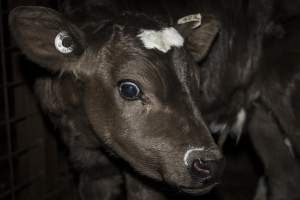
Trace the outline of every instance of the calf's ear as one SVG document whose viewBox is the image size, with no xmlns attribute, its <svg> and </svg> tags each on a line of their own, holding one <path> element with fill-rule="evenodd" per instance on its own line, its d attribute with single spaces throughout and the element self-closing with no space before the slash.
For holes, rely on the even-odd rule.
<svg viewBox="0 0 300 200">
<path fill-rule="evenodd" d="M 220 30 L 220 24 L 215 18 L 211 17 L 202 17 L 199 13 L 194 15 L 190 15 L 179 19 L 177 23 L 177 28 L 185 38 L 187 48 L 194 58 L 196 62 L 200 62 L 206 57 Z"/>
<path fill-rule="evenodd" d="M 9 14 L 9 23 L 11 32 L 18 46 L 27 57 L 38 64 L 52 71 L 71 71 L 76 70 L 76 64 L 84 51 L 84 35 L 82 31 L 66 19 L 59 13 L 51 9 L 43 7 L 26 6 L 16 8 Z"/>
</svg>

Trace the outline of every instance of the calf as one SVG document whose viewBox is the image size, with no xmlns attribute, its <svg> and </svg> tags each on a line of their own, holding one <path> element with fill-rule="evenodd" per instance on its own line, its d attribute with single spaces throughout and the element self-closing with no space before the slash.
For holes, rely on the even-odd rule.
<svg viewBox="0 0 300 200">
<path fill-rule="evenodd" d="M 64 10 L 65 16 L 49 9 L 29 7 L 18 8 L 11 14 L 10 21 L 12 31 L 20 47 L 28 57 L 42 66 L 48 72 L 37 79 L 36 90 L 42 106 L 62 133 L 62 137 L 69 148 L 71 160 L 80 173 L 80 191 L 82 199 L 113 199 L 122 198 L 122 185 L 125 181 L 128 199 L 164 199 L 154 181 L 163 182 L 191 194 L 200 194 L 208 191 L 216 184 L 223 165 L 222 156 L 212 138 L 210 132 L 221 135 L 220 146 L 228 134 L 235 136 L 238 140 L 242 132 L 248 132 L 258 155 L 264 165 L 266 178 L 261 181 L 267 188 L 258 192 L 257 198 L 278 199 L 300 199 L 298 190 L 300 178 L 299 156 L 300 152 L 299 103 L 299 77 L 298 40 L 299 5 L 297 1 L 258 0 L 248 1 L 227 0 L 171 1 L 151 1 L 150 9 L 143 9 L 139 0 L 134 2 L 140 12 L 122 12 L 110 1 L 89 0 L 78 6 L 76 1 L 66 4 Z M 159 10 L 164 4 L 163 18 L 151 15 Z M 200 10 L 203 18 L 198 14 L 182 18 L 186 14 L 198 13 Z M 118 5 L 122 6 L 124 1 L 119 0 Z"/>
<path fill-rule="evenodd" d="M 18 7 L 11 12 L 9 21 L 12 33 L 19 47 L 29 58 L 46 70 L 37 79 L 35 85 L 36 93 L 44 110 L 61 133 L 64 142 L 69 149 L 71 163 L 80 174 L 79 191 L 82 199 L 125 199 L 122 189 L 125 181 L 127 199 L 165 199 L 155 186 L 149 186 L 150 183 L 161 182 L 187 193 L 197 195 L 208 192 L 217 184 L 223 168 L 223 158 L 209 131 L 200 111 L 199 98 L 200 84 L 199 69 L 194 60 L 200 61 L 205 57 L 219 30 L 219 25 L 214 18 L 206 18 L 200 27 L 201 15 L 197 14 L 180 20 L 178 24 L 170 24 L 143 14 L 134 12 L 124 12 L 116 16 L 111 16 L 112 10 L 107 8 L 107 2 L 99 1 L 99 7 L 91 6 L 88 1 L 87 6 L 96 10 L 92 10 L 93 14 L 79 12 L 72 18 L 45 7 Z M 194 59 L 187 49 L 193 49 Z M 148 178 L 152 181 L 142 182 Z"/>
</svg>

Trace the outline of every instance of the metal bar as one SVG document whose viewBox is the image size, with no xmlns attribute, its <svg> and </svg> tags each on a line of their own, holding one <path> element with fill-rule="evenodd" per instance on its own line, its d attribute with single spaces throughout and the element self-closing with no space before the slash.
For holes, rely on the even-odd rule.
<svg viewBox="0 0 300 200">
<path fill-rule="evenodd" d="M 13 82 L 5 83 L 0 85 L 0 89 L 2 87 L 15 87 L 21 85 L 25 83 L 25 81 L 11 81 Z"/>
<path fill-rule="evenodd" d="M 62 192 L 68 187 L 71 185 L 67 184 L 63 184 L 63 187 L 59 188 L 55 190 L 45 194 L 42 198 L 43 200 L 47 200 L 51 199 L 56 195 Z M 72 181 L 72 176 L 68 176 L 66 177 L 67 181 Z"/>
<path fill-rule="evenodd" d="M 10 189 L 9 191 L 6 191 L 0 194 L 0 199 L 2 199 L 6 197 L 11 194 L 11 193 Z"/>
<path fill-rule="evenodd" d="M 8 88 L 4 86 L 3 90 L 4 104 L 5 106 L 4 111 L 5 115 L 4 116 L 5 120 L 7 123 L 5 127 L 6 135 L 7 133 L 8 151 L 9 160 L 10 174 L 10 186 L 11 191 L 15 191 L 16 187 L 15 184 L 13 166 L 12 151 L 12 146 L 11 129 L 9 121 L 10 116 L 9 115 L 9 105 Z M 6 67 L 5 52 L 1 51 L 1 62 L 3 81 L 3 85 L 7 83 L 7 79 L 6 74 L 7 76 Z M 0 49 L 4 51 L 4 29 L 5 31 L 4 25 L 3 14 L 0 14 L 0 21 L 1 25 L 0 32 Z M 12 193 L 11 196 L 11 200 L 15 200 L 16 198 L 14 193 Z M 0 8 L 2 11 L 2 5 L 1 3 Z"/>
<path fill-rule="evenodd" d="M 30 178 L 30 179 L 23 183 L 15 187 L 15 190 L 8 190 L 4 192 L 1 194 L 0 195 L 0 199 L 6 197 L 10 194 L 16 194 L 14 193 L 22 189 L 31 184 L 36 180 L 42 177 L 45 177 L 45 172 L 43 171 L 39 171 L 36 176 Z"/>
<path fill-rule="evenodd" d="M 38 112 L 32 112 L 34 113 L 30 113 L 23 116 L 11 118 L 8 120 L 5 119 L 5 120 L 0 121 L 0 126 L 6 125 L 6 123 L 11 123 L 9 124 L 14 123 L 16 123 L 17 122 L 26 120 L 26 118 L 33 116 L 38 114 Z"/>
<path fill-rule="evenodd" d="M 4 14 L 8 14 L 10 12 L 6 10 L 1 10 L 1 13 Z"/>
<path fill-rule="evenodd" d="M 35 180 L 39 179 L 40 178 L 45 177 L 45 172 L 46 171 L 42 170 L 40 171 L 39 171 L 35 174 L 38 174 L 34 176 L 29 179 L 25 182 L 24 182 L 21 184 L 16 186 L 15 190 L 16 192 L 35 182 Z"/>
<path fill-rule="evenodd" d="M 54 191 L 48 193 L 41 198 L 44 200 L 52 199 L 56 195 L 64 191 L 65 188 L 67 188 L 66 184 L 65 186 Z"/>
<path fill-rule="evenodd" d="M 41 140 L 38 140 L 33 144 L 29 146 L 24 148 L 12 153 L 12 155 L 8 155 L 2 156 L 0 157 L 0 161 L 7 160 L 9 159 L 9 156 L 15 157 L 25 153 L 36 148 L 38 148 L 38 147 L 43 145 L 44 141 L 45 140 L 39 139 Z"/>
<path fill-rule="evenodd" d="M 8 46 L 10 47 L 5 47 L 4 51 L 17 51 L 20 49 L 16 46 Z"/>
</svg>

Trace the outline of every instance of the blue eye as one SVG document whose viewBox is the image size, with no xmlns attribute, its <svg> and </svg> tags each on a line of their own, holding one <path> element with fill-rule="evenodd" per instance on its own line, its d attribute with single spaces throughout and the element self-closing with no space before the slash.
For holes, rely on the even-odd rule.
<svg viewBox="0 0 300 200">
<path fill-rule="evenodd" d="M 128 100 L 135 100 L 139 98 L 140 96 L 141 91 L 139 87 L 133 82 L 129 81 L 121 81 L 119 84 L 119 92 L 122 97 Z"/>
</svg>

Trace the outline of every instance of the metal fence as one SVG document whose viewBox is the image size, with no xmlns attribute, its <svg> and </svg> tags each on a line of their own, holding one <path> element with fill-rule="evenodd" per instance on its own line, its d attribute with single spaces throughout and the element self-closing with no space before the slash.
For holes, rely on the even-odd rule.
<svg viewBox="0 0 300 200">
<path fill-rule="evenodd" d="M 1 67 L 0 82 L 0 200 L 40 200 L 47 199 L 51 200 L 70 199 L 77 199 L 75 189 L 72 178 L 66 159 L 59 149 L 55 139 L 48 129 L 44 119 L 39 111 L 34 95 L 29 83 L 32 82 L 30 75 L 34 70 L 33 64 L 27 61 L 19 50 L 17 49 L 10 36 L 8 25 L 8 14 L 11 9 L 19 5 L 45 5 L 53 7 L 57 6 L 57 2 L 53 1 L 13 0 L 0 0 L 0 41 L 1 59 L 0 63 Z"/>
</svg>

